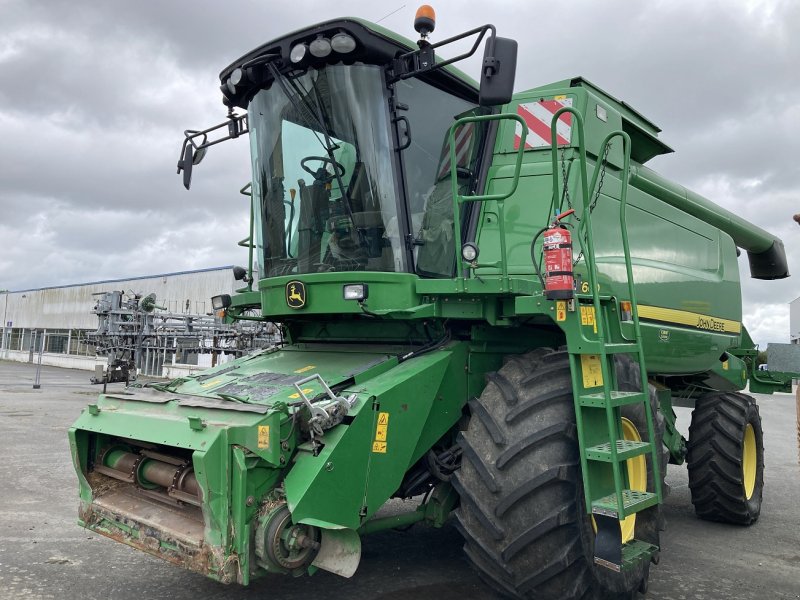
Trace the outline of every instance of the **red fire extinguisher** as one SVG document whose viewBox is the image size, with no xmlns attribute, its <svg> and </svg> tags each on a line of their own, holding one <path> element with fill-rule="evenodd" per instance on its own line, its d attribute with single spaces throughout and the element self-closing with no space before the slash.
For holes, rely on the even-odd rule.
<svg viewBox="0 0 800 600">
<path fill-rule="evenodd" d="M 548 300 L 562 299 L 571 299 L 574 295 L 574 278 L 573 274 L 571 234 L 565 225 L 561 224 L 560 220 L 575 212 L 571 209 L 555 217 L 549 229 L 545 230 L 543 240 L 543 260 L 545 284 L 545 295 Z"/>
</svg>

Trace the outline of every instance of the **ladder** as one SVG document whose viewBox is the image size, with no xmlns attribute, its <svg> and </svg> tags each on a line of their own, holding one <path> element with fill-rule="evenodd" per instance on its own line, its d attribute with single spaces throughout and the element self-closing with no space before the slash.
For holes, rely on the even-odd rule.
<svg viewBox="0 0 800 600">
<path fill-rule="evenodd" d="M 649 398 L 649 389 L 633 277 L 626 218 L 627 189 L 630 165 L 630 137 L 623 131 L 611 132 L 602 142 L 591 184 L 587 185 L 587 166 L 582 115 L 572 107 L 564 107 L 552 117 L 553 206 L 558 206 L 558 184 L 556 122 L 562 113 L 571 112 L 578 135 L 577 149 L 583 209 L 577 235 L 581 242 L 588 278 L 573 301 L 572 310 L 566 313 L 568 342 L 582 475 L 587 512 L 592 514 L 597 533 L 595 540 L 595 563 L 618 572 L 628 569 L 658 553 L 658 547 L 646 540 L 622 538 L 622 520 L 662 503 L 661 475 L 659 471 L 659 447 L 653 443 L 625 438 L 621 431 L 620 408 L 627 405 L 643 404 L 649 441 L 655 439 L 654 414 Z M 624 160 L 621 181 L 619 217 L 633 332 L 632 338 L 623 336 L 620 314 L 616 312 L 616 299 L 600 294 L 595 256 L 590 200 L 597 184 L 601 157 L 605 156 L 609 145 L 616 136 L 622 139 Z M 653 470 L 654 490 L 630 490 L 625 464 L 627 460 L 650 454 Z M 619 390 L 613 361 L 616 354 L 626 354 L 639 365 L 640 391 Z"/>
</svg>

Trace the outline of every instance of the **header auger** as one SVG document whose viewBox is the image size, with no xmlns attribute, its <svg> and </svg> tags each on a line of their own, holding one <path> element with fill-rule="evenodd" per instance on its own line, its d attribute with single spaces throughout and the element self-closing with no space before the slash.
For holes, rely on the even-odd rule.
<svg viewBox="0 0 800 600">
<path fill-rule="evenodd" d="M 262 319 L 282 324 L 283 344 L 179 380 L 104 394 L 82 414 L 69 433 L 80 482 L 80 519 L 83 526 L 220 581 L 247 584 L 266 573 L 309 574 L 320 568 L 351 577 L 359 564 L 362 535 L 420 521 L 439 527 L 453 513 L 471 563 L 498 592 L 514 598 L 599 598 L 645 590 L 650 564 L 657 561 L 666 464 L 688 460 L 692 500 L 700 517 L 748 525 L 758 519 L 763 481 L 762 433 L 755 400 L 741 393 L 755 369 L 755 348 L 743 325 L 736 246 L 748 251 L 753 278 L 771 279 L 789 276 L 780 240 L 643 166 L 650 158 L 670 151 L 648 119 L 581 77 L 512 94 L 517 47 L 488 24 L 447 40 L 433 42 L 434 12 L 424 8 L 417 17 L 418 43 L 357 18 L 335 19 L 281 36 L 234 61 L 219 76 L 228 119 L 214 128 L 186 132 L 178 165 L 188 189 L 192 168 L 212 144 L 248 134 L 252 164 L 251 203 L 250 264 L 236 275 L 247 284 L 235 295 L 214 297 L 227 319 Z M 676 430 L 673 397 L 696 402 L 689 441 Z M 390 517 L 374 517 L 390 498 L 420 498 L 417 510 Z M 453 62 L 475 53 L 485 45 L 479 83 L 455 69 Z M 470 50 L 448 61 L 439 51 L 464 37 L 474 40 Z"/>
</svg>

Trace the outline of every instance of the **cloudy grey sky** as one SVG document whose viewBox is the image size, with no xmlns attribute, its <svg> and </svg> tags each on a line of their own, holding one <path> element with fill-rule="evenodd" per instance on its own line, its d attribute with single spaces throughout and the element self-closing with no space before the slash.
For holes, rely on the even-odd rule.
<svg viewBox="0 0 800 600">
<path fill-rule="evenodd" d="M 245 139 L 216 146 L 195 173 L 191 194 L 183 189 L 174 168 L 183 130 L 219 123 L 225 114 L 220 101 L 217 73 L 234 59 L 279 34 L 335 16 L 352 15 L 377 20 L 406 4 L 381 23 L 410 37 L 416 2 L 268 0 L 175 1 L 0 0 L 0 289 L 19 289 L 243 263 L 247 257 L 235 242 L 248 234 L 247 200 L 235 192 L 250 178 Z M 438 40 L 484 22 L 494 22 L 500 35 L 519 40 L 517 91 L 580 74 L 637 108 L 663 128 L 662 138 L 677 151 L 648 165 L 784 238 L 795 277 L 779 282 L 749 281 L 745 256 L 742 263 L 745 323 L 759 344 L 788 340 L 788 302 L 800 295 L 800 228 L 790 220 L 800 205 L 800 3 L 793 0 L 646 0 L 578 0 L 550 3 L 527 0 L 436 1 Z M 473 75 L 478 70 L 475 61 L 463 67 Z"/>
</svg>

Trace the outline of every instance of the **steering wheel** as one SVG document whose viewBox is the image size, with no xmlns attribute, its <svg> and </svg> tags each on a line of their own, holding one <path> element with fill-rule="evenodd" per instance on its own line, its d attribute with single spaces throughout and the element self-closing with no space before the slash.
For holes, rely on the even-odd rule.
<svg viewBox="0 0 800 600">
<path fill-rule="evenodd" d="M 317 161 L 325 165 L 332 165 L 336 173 L 339 177 L 344 177 L 346 171 L 344 166 L 340 163 L 329 157 L 315 156 L 310 156 L 302 159 L 300 164 L 302 169 L 311 175 L 315 180 L 324 182 L 334 178 L 336 175 L 332 175 L 326 171 L 322 165 L 315 172 L 306 164 L 311 161 Z M 320 172 L 325 173 L 324 177 L 320 176 Z"/>
</svg>

